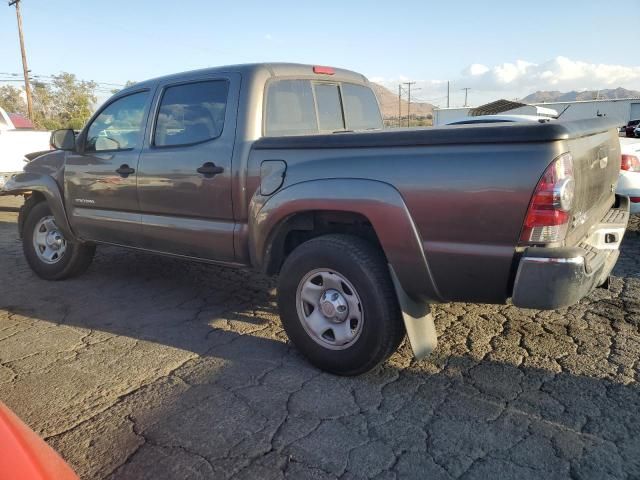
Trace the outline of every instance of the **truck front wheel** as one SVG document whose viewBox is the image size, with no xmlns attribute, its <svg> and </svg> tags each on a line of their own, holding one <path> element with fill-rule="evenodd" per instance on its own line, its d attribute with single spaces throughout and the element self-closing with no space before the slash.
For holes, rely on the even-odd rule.
<svg viewBox="0 0 640 480">
<path fill-rule="evenodd" d="M 286 333 L 294 344 L 312 364 L 323 370 L 340 375 L 357 375 L 368 371 L 387 359 L 399 346 L 405 333 L 400 310 L 386 262 L 381 252 L 368 242 L 358 237 L 339 234 L 332 234 L 314 238 L 297 247 L 286 260 L 280 272 L 278 287 L 278 300 L 281 317 Z"/>
<path fill-rule="evenodd" d="M 73 242 L 65 237 L 58 227 L 49 206 L 46 202 L 40 202 L 30 209 L 25 220 L 23 234 L 23 250 L 28 263 L 31 268 L 39 277 L 49 280 L 60 280 L 78 275 L 86 270 L 91 263 L 95 250 L 95 246 Z"/>
</svg>

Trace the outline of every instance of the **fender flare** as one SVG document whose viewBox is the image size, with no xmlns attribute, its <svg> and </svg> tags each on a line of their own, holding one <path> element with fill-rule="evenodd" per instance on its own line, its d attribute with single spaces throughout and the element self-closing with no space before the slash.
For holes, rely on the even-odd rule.
<svg viewBox="0 0 640 480">
<path fill-rule="evenodd" d="M 29 192 L 38 192 L 43 195 L 51 210 L 57 225 L 67 238 L 78 241 L 70 226 L 64 205 L 63 196 L 58 185 L 54 179 L 49 175 L 30 172 L 23 172 L 14 176 L 6 183 L 1 195 L 17 195 Z"/>
<path fill-rule="evenodd" d="M 271 253 L 271 243 L 279 227 L 295 214 L 314 211 L 335 211 L 357 213 L 368 219 L 374 229 L 389 263 L 403 289 L 410 297 L 420 301 L 439 302 L 441 298 L 430 271 L 419 234 L 401 195 L 393 186 L 380 181 L 361 179 L 323 179 L 297 183 L 279 191 L 268 199 L 256 193 L 250 204 L 249 233 L 249 247 L 252 263 L 258 268 L 263 268 L 268 264 Z"/>
</svg>

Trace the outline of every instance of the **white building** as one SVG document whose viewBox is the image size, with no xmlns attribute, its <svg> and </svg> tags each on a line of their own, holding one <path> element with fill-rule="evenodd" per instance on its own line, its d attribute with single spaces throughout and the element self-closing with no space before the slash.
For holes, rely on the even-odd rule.
<svg viewBox="0 0 640 480">
<path fill-rule="evenodd" d="M 574 120 L 604 116 L 616 120 L 621 126 L 634 119 L 640 119 L 640 98 L 633 98 L 629 99 L 603 100 L 595 100 L 564 102 L 539 103 L 528 105 L 514 103 L 512 108 L 495 113 L 548 116 L 540 113 L 542 109 L 551 109 L 557 111 L 562 120 Z M 450 108 L 434 109 L 434 117 L 433 122 L 434 126 L 446 124 L 469 117 L 473 114 L 472 110 L 480 110 L 483 106 L 475 108 Z"/>
</svg>

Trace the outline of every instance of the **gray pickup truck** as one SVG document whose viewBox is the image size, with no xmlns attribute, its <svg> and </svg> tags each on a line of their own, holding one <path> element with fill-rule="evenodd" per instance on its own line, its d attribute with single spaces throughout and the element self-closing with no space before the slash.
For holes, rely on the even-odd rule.
<svg viewBox="0 0 640 480">
<path fill-rule="evenodd" d="M 70 130 L 53 132 L 52 141 L 58 150 L 37 158 L 7 183 L 2 193 L 27 196 L 18 221 L 26 259 L 37 275 L 53 281 L 79 274 L 89 266 L 97 244 L 109 244 L 234 267 L 251 267 L 278 277 L 278 297 L 281 319 L 291 341 L 315 366 L 341 375 L 354 375 L 370 370 L 393 354 L 407 333 L 416 357 L 427 355 L 437 344 L 429 304 L 454 301 L 513 304 L 524 308 L 553 309 L 574 304 L 594 288 L 607 284 L 628 221 L 629 199 L 614 195 L 621 160 L 616 128 L 602 119 L 540 124 L 468 125 L 428 129 L 384 130 L 378 104 L 365 76 L 347 70 L 292 64 L 258 64 L 207 69 L 140 82 L 116 94 L 102 106 L 78 135 Z"/>
</svg>

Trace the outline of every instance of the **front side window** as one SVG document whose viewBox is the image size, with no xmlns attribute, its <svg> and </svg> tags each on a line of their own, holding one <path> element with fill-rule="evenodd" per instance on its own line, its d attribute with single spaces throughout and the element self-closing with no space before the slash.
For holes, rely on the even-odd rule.
<svg viewBox="0 0 640 480">
<path fill-rule="evenodd" d="M 165 90 L 160 106 L 156 123 L 154 135 L 154 145 L 158 147 L 174 146 L 195 144 L 218 138 L 222 133 L 224 124 L 228 92 L 228 82 L 224 80 L 214 80 L 187 84 L 169 87 Z"/>
<path fill-rule="evenodd" d="M 142 135 L 145 107 L 149 92 L 139 92 L 116 100 L 105 108 L 96 118 L 89 127 L 85 144 L 85 150 L 90 152 L 127 150 L 139 147 Z"/>
</svg>

